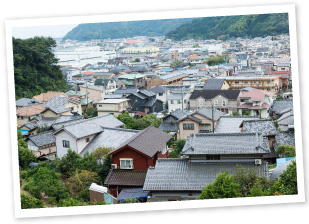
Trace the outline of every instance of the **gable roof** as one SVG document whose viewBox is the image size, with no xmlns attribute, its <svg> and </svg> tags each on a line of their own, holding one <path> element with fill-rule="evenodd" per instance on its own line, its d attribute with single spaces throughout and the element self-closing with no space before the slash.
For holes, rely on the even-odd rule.
<svg viewBox="0 0 309 224">
<path fill-rule="evenodd" d="M 238 154 L 263 154 L 270 153 L 270 151 L 267 139 L 263 137 L 261 133 L 256 132 L 254 133 L 227 133 L 195 134 L 191 134 L 188 138 L 182 151 L 182 155 L 207 155 Z"/>
<path fill-rule="evenodd" d="M 41 104 L 37 104 L 37 105 L 28 106 L 26 107 L 22 107 L 18 109 L 16 109 L 16 114 L 22 116 L 29 116 L 39 114 L 45 110 L 45 106 L 44 108 Z"/>
<path fill-rule="evenodd" d="M 264 135 L 276 135 L 277 133 L 277 131 L 273 121 L 269 119 L 258 119 L 254 120 L 245 120 L 241 123 L 240 127 L 244 129 L 245 132 L 259 132 L 263 134 Z"/>
<path fill-rule="evenodd" d="M 79 104 L 80 102 L 70 97 L 62 97 L 54 96 L 56 97 L 52 97 L 49 101 L 44 104 L 44 107 L 47 108 L 54 108 L 61 107 L 67 103 L 70 102 L 75 104 Z"/>
<path fill-rule="evenodd" d="M 239 98 L 250 98 L 252 102 L 253 101 L 264 101 L 262 100 L 266 97 L 264 96 L 272 96 L 275 94 L 270 92 L 260 90 L 258 89 L 254 89 L 252 90 L 251 90 L 245 93 L 240 95 Z"/>
<path fill-rule="evenodd" d="M 215 133 L 232 133 L 241 132 L 241 130 L 240 126 L 243 121 L 248 120 L 253 120 L 260 119 L 257 117 L 237 116 L 221 116 L 219 120 L 218 121 L 217 125 L 215 128 Z"/>
<path fill-rule="evenodd" d="M 27 98 L 22 98 L 16 101 L 16 105 L 17 107 L 30 106 L 39 104 L 43 104 L 43 102 L 41 101 L 36 100 Z"/>
<path fill-rule="evenodd" d="M 201 108 L 199 109 L 198 109 L 191 114 L 191 115 L 198 114 L 205 117 L 209 119 L 212 119 L 212 113 L 213 113 L 214 119 L 216 122 L 222 115 L 223 117 L 224 113 L 216 109 L 214 109 L 214 113 L 211 109 Z"/>
<path fill-rule="evenodd" d="M 54 133 L 54 135 L 55 135 L 62 130 L 66 131 L 67 132 L 77 139 L 99 133 L 103 131 L 103 127 L 108 127 L 115 128 L 123 125 L 124 124 L 113 116 L 113 115 L 108 114 L 106 115 L 100 116 L 92 118 L 74 122 L 73 124 L 66 124 L 61 128 Z"/>
<path fill-rule="evenodd" d="M 143 190 L 148 191 L 202 191 L 206 185 L 214 182 L 218 174 L 227 171 L 232 175 L 236 174 L 236 169 L 238 165 L 240 165 L 245 168 L 256 169 L 261 177 L 262 175 L 266 176 L 268 173 L 267 165 L 264 162 L 261 166 L 257 166 L 252 162 L 245 162 L 240 160 L 236 162 L 193 162 L 188 159 L 180 159 L 158 159 L 155 167 L 148 168 L 147 175 L 144 183 Z"/>
<path fill-rule="evenodd" d="M 223 84 L 225 80 L 226 79 L 218 79 L 212 78 L 214 79 L 207 79 L 206 83 L 203 88 L 203 90 L 219 90 L 221 89 Z"/>
<path fill-rule="evenodd" d="M 117 148 L 108 154 L 112 155 L 116 153 L 123 148 L 123 147 L 128 146 L 150 157 L 152 157 L 158 152 L 162 151 L 166 144 L 171 138 L 172 136 L 169 134 L 164 132 L 159 129 L 152 126 L 149 126 L 149 127 L 138 133 L 134 135 L 122 144 Z"/>
<path fill-rule="evenodd" d="M 205 100 L 209 100 L 214 98 L 219 95 L 220 95 L 230 100 L 236 100 L 240 93 L 240 90 L 194 90 L 191 95 L 190 98 L 191 99 L 196 99 L 200 97 L 204 98 Z"/>
<path fill-rule="evenodd" d="M 35 135 L 31 135 L 28 137 L 35 145 L 39 147 L 45 145 L 53 143 L 57 142 L 56 141 L 55 137 L 52 135 L 53 131 L 46 131 L 48 132 L 43 132 Z"/>
<path fill-rule="evenodd" d="M 146 170 L 131 170 L 115 169 L 111 169 L 108 174 L 104 182 L 105 185 L 109 185 L 126 186 L 143 186 L 146 176 Z"/>
<path fill-rule="evenodd" d="M 163 93 L 169 90 L 168 88 L 167 90 L 167 88 L 163 86 L 157 86 L 159 85 L 155 86 L 149 89 L 149 91 L 156 93 Z"/>
<path fill-rule="evenodd" d="M 46 102 L 50 100 L 52 98 L 56 96 L 59 97 L 68 97 L 63 93 L 61 92 L 49 91 L 45 93 L 41 93 L 40 95 L 33 96 L 33 99 L 36 100 Z"/>
<path fill-rule="evenodd" d="M 272 111 L 276 113 L 275 114 L 281 115 L 283 112 L 287 112 L 287 109 L 293 109 L 293 100 L 275 100 L 273 103 L 272 107 Z"/>
</svg>

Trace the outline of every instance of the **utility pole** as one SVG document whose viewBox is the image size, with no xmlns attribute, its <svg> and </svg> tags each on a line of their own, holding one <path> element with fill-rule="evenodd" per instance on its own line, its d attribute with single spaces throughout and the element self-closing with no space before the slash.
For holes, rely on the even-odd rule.
<svg viewBox="0 0 309 224">
<path fill-rule="evenodd" d="M 183 86 L 181 86 L 181 92 L 182 106 L 182 110 L 184 110 L 183 105 Z"/>
<path fill-rule="evenodd" d="M 214 134 L 214 107 L 212 103 L 212 131 Z"/>
<path fill-rule="evenodd" d="M 87 85 L 88 82 L 86 80 L 86 97 L 87 101 L 86 108 L 88 107 L 88 83 Z"/>
</svg>

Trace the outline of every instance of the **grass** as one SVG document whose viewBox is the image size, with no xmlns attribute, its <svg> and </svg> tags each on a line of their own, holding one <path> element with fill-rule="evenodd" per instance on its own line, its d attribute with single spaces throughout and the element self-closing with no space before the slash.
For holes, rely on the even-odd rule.
<svg viewBox="0 0 309 224">
<path fill-rule="evenodd" d="M 276 162 L 275 164 L 272 164 L 268 165 L 268 169 L 270 170 L 275 168 L 277 166 Z"/>
</svg>

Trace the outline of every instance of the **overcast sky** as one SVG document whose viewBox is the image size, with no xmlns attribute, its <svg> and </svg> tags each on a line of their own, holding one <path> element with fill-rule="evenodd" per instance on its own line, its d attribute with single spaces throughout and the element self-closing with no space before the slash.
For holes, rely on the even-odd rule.
<svg viewBox="0 0 309 224">
<path fill-rule="evenodd" d="M 13 37 L 18 38 L 25 39 L 30 38 L 36 36 L 42 36 L 47 37 L 49 36 L 55 38 L 60 38 L 64 36 L 75 27 L 79 24 L 72 24 L 70 25 L 64 25 L 46 26 L 42 26 L 22 27 L 17 27 L 12 29 L 12 33 Z"/>
</svg>

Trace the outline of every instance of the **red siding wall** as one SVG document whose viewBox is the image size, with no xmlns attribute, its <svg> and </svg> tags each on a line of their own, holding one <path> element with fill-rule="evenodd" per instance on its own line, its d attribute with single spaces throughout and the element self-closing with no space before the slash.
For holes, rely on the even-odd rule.
<svg viewBox="0 0 309 224">
<path fill-rule="evenodd" d="M 155 158 L 149 158 L 135 151 L 128 147 L 127 147 L 112 155 L 113 163 L 118 165 L 117 166 L 119 169 L 120 167 L 120 158 L 129 158 L 133 159 L 133 166 L 134 170 L 147 170 L 149 166 L 155 166 Z"/>
</svg>

